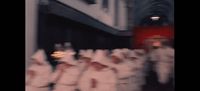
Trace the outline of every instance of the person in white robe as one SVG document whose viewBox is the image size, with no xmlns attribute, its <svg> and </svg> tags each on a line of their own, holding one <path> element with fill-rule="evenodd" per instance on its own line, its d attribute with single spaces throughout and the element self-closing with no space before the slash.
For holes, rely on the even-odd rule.
<svg viewBox="0 0 200 91">
<path fill-rule="evenodd" d="M 32 59 L 32 63 L 28 69 L 27 68 L 26 79 L 26 91 L 48 91 L 49 89 L 50 78 L 49 78 L 52 71 L 51 65 L 47 62 L 47 58 L 44 50 L 43 49 L 39 49 L 31 58 Z"/>
<path fill-rule="evenodd" d="M 65 52 L 64 50 L 64 55 L 61 59 L 57 60 L 60 62 L 57 66 L 56 70 L 54 72 L 51 76 L 51 82 L 55 83 L 53 90 L 54 91 L 75 91 L 77 88 L 77 84 L 80 73 L 80 70 L 77 65 L 78 64 L 76 60 L 74 58 L 75 52 L 72 50 L 66 50 Z"/>
<path fill-rule="evenodd" d="M 171 76 L 173 72 L 174 60 L 174 49 L 164 44 L 164 42 L 168 41 L 166 40 L 167 39 L 161 36 L 155 36 L 154 39 L 153 45 L 152 45 L 154 49 L 152 51 L 150 57 L 151 55 L 151 59 L 153 62 L 154 60 L 156 64 L 155 65 L 155 70 L 157 74 L 158 78 L 158 81 L 162 84 L 166 84 L 169 80 L 169 79 Z"/>
<path fill-rule="evenodd" d="M 115 73 L 111 70 L 109 66 L 110 64 L 106 57 L 106 52 L 103 50 L 96 50 L 94 57 L 92 59 L 90 66 L 84 73 L 81 77 L 79 83 L 79 87 L 80 91 L 118 91 L 116 90 L 117 88 L 117 78 Z"/>
<path fill-rule="evenodd" d="M 115 72 L 117 76 L 118 80 L 118 86 L 117 90 L 120 91 L 127 91 L 129 90 L 128 86 L 129 88 L 129 78 L 133 75 L 132 72 L 132 67 L 129 67 L 131 66 L 127 63 L 129 62 L 126 62 L 124 55 L 120 49 L 114 49 L 112 52 L 111 56 L 111 60 L 112 64 L 111 67 Z"/>
<path fill-rule="evenodd" d="M 80 57 L 79 58 L 78 65 L 81 71 L 82 72 L 83 72 L 87 69 L 94 54 L 93 50 L 91 49 L 87 49 L 89 50 L 80 50 L 79 55 Z"/>
</svg>

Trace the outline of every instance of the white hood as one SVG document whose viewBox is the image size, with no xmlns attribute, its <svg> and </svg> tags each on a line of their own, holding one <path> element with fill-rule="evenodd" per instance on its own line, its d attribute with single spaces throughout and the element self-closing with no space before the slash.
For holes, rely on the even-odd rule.
<svg viewBox="0 0 200 91">
<path fill-rule="evenodd" d="M 105 65 L 109 66 L 110 64 L 108 60 L 108 59 L 105 54 L 107 53 L 103 50 L 96 50 L 95 55 L 94 53 L 94 57 L 93 57 L 91 62 L 95 62 Z"/>
<path fill-rule="evenodd" d="M 81 56 L 91 58 L 94 56 L 94 53 L 92 49 L 87 49 L 89 50 L 82 51 L 84 52 L 80 54 Z"/>
<path fill-rule="evenodd" d="M 87 51 L 85 50 L 79 50 L 79 55 L 83 56 L 82 55 Z"/>
<path fill-rule="evenodd" d="M 145 50 L 143 49 L 134 49 L 136 50 L 132 50 L 135 51 L 137 53 L 139 53 L 143 55 L 145 54 Z"/>
<path fill-rule="evenodd" d="M 126 56 L 130 57 L 134 57 L 138 58 L 137 53 L 136 55 L 135 51 L 130 51 L 128 55 Z"/>
<path fill-rule="evenodd" d="M 121 49 L 121 50 L 124 54 L 128 54 L 130 50 L 131 49 L 125 48 Z"/>
<path fill-rule="evenodd" d="M 37 61 L 38 62 L 42 63 L 43 64 L 48 64 L 47 60 L 46 62 L 47 58 L 45 52 L 43 49 L 39 49 L 31 58 Z"/>
<path fill-rule="evenodd" d="M 124 58 L 123 52 L 119 49 L 114 49 L 112 52 L 111 56 L 115 56 L 121 59 L 125 59 Z"/>
</svg>

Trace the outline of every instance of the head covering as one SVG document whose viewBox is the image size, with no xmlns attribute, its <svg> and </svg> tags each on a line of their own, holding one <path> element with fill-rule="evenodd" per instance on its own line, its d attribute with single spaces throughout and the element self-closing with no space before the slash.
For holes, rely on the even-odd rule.
<svg viewBox="0 0 200 91">
<path fill-rule="evenodd" d="M 108 55 L 110 54 L 110 50 L 106 49 L 104 49 L 105 52 L 105 55 L 109 56 Z"/>
<path fill-rule="evenodd" d="M 132 51 L 136 51 L 134 52 L 144 55 L 145 54 L 145 50 L 143 49 L 135 49 Z"/>
<path fill-rule="evenodd" d="M 130 51 L 127 57 L 133 57 L 138 58 L 137 53 L 136 55 L 135 51 Z"/>
<path fill-rule="evenodd" d="M 122 51 L 122 52 L 126 54 L 131 50 L 127 48 L 124 48 L 120 50 Z"/>
<path fill-rule="evenodd" d="M 47 60 L 46 62 L 47 58 L 45 52 L 43 49 L 38 49 L 40 50 L 37 50 L 35 54 L 30 58 L 33 59 L 38 62 L 42 64 L 48 64 Z"/>
<path fill-rule="evenodd" d="M 121 49 L 121 50 L 124 56 L 125 59 L 131 50 L 127 48 L 125 48 Z"/>
<path fill-rule="evenodd" d="M 114 56 L 120 58 L 120 59 L 124 59 L 124 57 L 123 52 L 119 49 L 114 49 L 112 52 L 111 56 Z"/>
<path fill-rule="evenodd" d="M 93 49 L 88 49 L 85 51 L 94 52 Z"/>
<path fill-rule="evenodd" d="M 81 55 L 82 56 L 85 52 L 87 50 L 79 50 L 79 55 Z"/>
<path fill-rule="evenodd" d="M 80 51 L 80 55 L 84 57 L 91 58 L 92 58 L 94 54 L 92 49 L 87 49 L 89 50 L 84 50 Z"/>
<path fill-rule="evenodd" d="M 58 60 L 58 61 L 67 63 L 73 65 L 77 65 L 77 61 L 74 60 L 74 58 L 75 52 L 72 50 L 65 50 L 64 54 L 65 53 L 64 55 L 65 56 Z"/>
<path fill-rule="evenodd" d="M 107 59 L 105 54 L 107 53 L 103 50 L 96 50 L 94 56 L 95 57 L 93 57 L 91 62 L 95 62 L 108 66 L 110 65 L 108 59 Z"/>
</svg>

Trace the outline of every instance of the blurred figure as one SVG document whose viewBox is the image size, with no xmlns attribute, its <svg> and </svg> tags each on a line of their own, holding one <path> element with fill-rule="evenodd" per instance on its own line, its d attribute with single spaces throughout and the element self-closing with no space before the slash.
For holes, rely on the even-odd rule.
<svg viewBox="0 0 200 91">
<path fill-rule="evenodd" d="M 93 58 L 93 55 L 94 53 L 92 49 L 87 49 L 89 50 L 80 50 L 79 54 L 80 56 L 79 58 L 79 62 L 78 66 L 80 67 L 81 72 L 83 72 L 88 68 L 92 58 Z"/>
<path fill-rule="evenodd" d="M 110 64 L 106 57 L 106 52 L 103 50 L 96 50 L 95 54 L 91 62 L 90 66 L 83 74 L 80 79 L 79 83 L 79 87 L 80 91 L 116 91 L 116 87 L 117 79 L 115 74 L 109 67 Z"/>
<path fill-rule="evenodd" d="M 147 53 L 148 53 L 152 50 L 153 50 L 152 46 L 153 40 L 152 38 L 147 38 L 144 42 L 144 48 Z"/>
<path fill-rule="evenodd" d="M 110 54 L 110 50 L 106 49 L 104 49 L 105 52 L 105 55 L 109 56 L 108 55 Z"/>
<path fill-rule="evenodd" d="M 52 71 L 52 69 L 50 65 L 47 61 L 47 59 L 45 53 L 43 49 L 39 49 L 31 58 L 33 63 L 31 65 L 28 69 L 27 71 L 26 78 L 26 91 L 49 91 L 49 78 Z"/>
<path fill-rule="evenodd" d="M 165 38 L 161 36 L 154 36 L 153 38 L 154 40 L 152 46 L 153 50 L 151 52 L 151 60 L 155 62 L 155 71 L 157 72 L 158 80 L 160 83 L 164 84 L 168 82 L 169 78 L 173 71 L 174 61 L 174 49 L 167 45 L 168 40 Z"/>
<path fill-rule="evenodd" d="M 146 83 L 146 78 L 145 80 L 146 75 L 147 65 L 146 58 L 146 54 L 144 50 L 142 49 L 137 49 L 133 50 L 134 52 L 132 54 L 136 55 L 137 61 L 136 59 L 137 69 L 138 69 L 137 72 L 137 80 L 138 80 L 137 82 L 139 85 L 141 89 L 143 85 L 144 86 Z"/>
<path fill-rule="evenodd" d="M 127 59 L 127 57 L 129 53 L 131 50 L 127 48 L 122 48 L 121 51 L 123 54 L 125 59 Z"/>
<path fill-rule="evenodd" d="M 132 74 L 129 78 L 128 89 L 130 89 L 126 91 L 141 91 L 141 88 L 140 83 L 142 82 L 139 82 L 141 77 L 137 77 L 140 76 L 138 74 L 140 70 L 139 69 L 137 62 L 138 62 L 139 58 L 133 50 L 131 52 L 130 50 L 127 56 L 127 61 L 129 65 L 130 69 L 131 67 Z"/>
<path fill-rule="evenodd" d="M 147 66 L 146 63 L 146 58 L 147 58 L 145 50 L 141 49 L 135 49 L 133 50 L 136 56 L 137 56 L 139 60 L 137 60 L 138 67 L 141 73 L 141 74 L 145 75 L 144 72 L 145 74 L 146 66 Z"/>
<path fill-rule="evenodd" d="M 121 50 L 120 49 L 116 49 L 114 50 L 113 51 L 111 55 L 112 59 L 111 57 L 112 64 L 111 66 L 114 71 L 117 75 L 118 81 L 118 86 L 117 90 L 120 91 L 128 91 L 129 87 L 128 89 L 129 77 L 131 77 L 132 73 L 132 68 L 130 67 L 129 66 L 128 62 L 126 62 L 125 58 Z"/>
<path fill-rule="evenodd" d="M 78 67 L 77 66 L 77 60 L 76 62 L 74 58 L 75 52 L 72 50 L 68 49 L 64 51 L 64 56 L 60 59 L 58 60 L 59 64 L 57 66 L 55 71 L 52 75 L 51 78 L 51 82 L 55 83 L 55 85 L 53 91 L 74 91 L 76 89 L 77 85 L 77 81 L 80 74 L 80 71 Z"/>
</svg>

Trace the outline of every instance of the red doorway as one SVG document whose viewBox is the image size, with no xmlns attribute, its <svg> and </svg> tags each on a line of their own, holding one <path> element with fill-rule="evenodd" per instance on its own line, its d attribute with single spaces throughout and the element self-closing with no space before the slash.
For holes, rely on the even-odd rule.
<svg viewBox="0 0 200 91">
<path fill-rule="evenodd" d="M 148 38 L 155 35 L 159 35 L 163 36 L 167 38 L 172 42 L 173 42 L 174 36 L 174 27 L 172 26 L 143 26 L 141 27 L 135 27 L 133 30 L 133 47 L 136 48 L 144 48 L 144 41 Z"/>
</svg>

